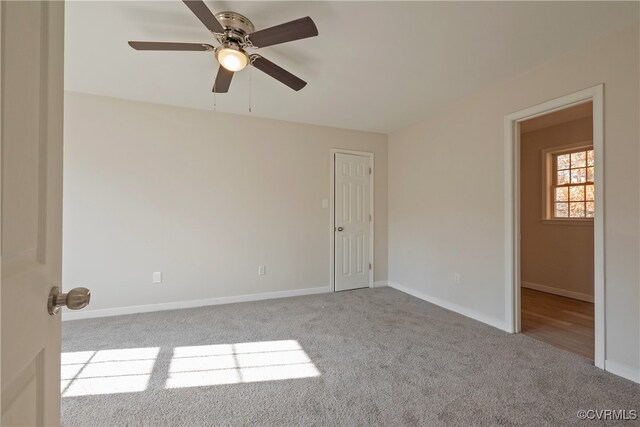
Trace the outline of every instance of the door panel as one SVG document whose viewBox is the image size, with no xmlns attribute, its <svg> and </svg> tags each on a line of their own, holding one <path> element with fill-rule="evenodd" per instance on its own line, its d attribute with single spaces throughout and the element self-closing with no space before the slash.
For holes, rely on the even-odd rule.
<svg viewBox="0 0 640 427">
<path fill-rule="evenodd" d="M 1 189 L 2 194 L 1 219 L 1 306 L 1 425 L 59 425 L 60 418 L 60 316 L 49 316 L 47 302 L 50 288 L 61 283 L 63 74 L 63 2 L 2 2 L 0 6 L 2 85 L 2 104 L 0 127 L 2 136 Z"/>
<path fill-rule="evenodd" d="M 39 415 L 36 406 L 32 403 L 38 401 L 38 392 L 41 388 L 41 384 L 38 384 L 37 365 L 41 364 L 41 357 L 37 357 L 24 369 L 20 373 L 3 391 L 2 410 L 2 426 L 29 426 L 42 425 L 42 419 Z"/>
<path fill-rule="evenodd" d="M 360 288 L 369 286 L 372 273 L 370 269 L 370 243 L 371 239 L 370 222 L 371 207 L 370 202 L 370 160 L 368 156 L 335 153 L 335 195 L 336 205 L 334 210 L 335 214 L 335 290 L 344 290 Z"/>
</svg>

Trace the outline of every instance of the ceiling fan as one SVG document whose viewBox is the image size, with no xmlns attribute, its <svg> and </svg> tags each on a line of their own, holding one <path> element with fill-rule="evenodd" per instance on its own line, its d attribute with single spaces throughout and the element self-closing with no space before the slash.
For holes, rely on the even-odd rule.
<svg viewBox="0 0 640 427">
<path fill-rule="evenodd" d="M 204 43 L 156 42 L 136 41 L 128 41 L 129 45 L 136 50 L 151 51 L 195 51 L 214 52 L 217 60 L 220 64 L 212 91 L 216 93 L 227 93 L 234 73 L 240 71 L 250 64 L 296 91 L 306 86 L 306 82 L 258 54 L 248 54 L 246 48 L 260 48 L 284 43 L 319 35 L 313 19 L 306 17 L 261 30 L 256 31 L 251 21 L 239 13 L 227 11 L 213 14 L 202 0 L 182 0 L 186 5 L 213 35 L 221 45 L 217 47 Z"/>
</svg>

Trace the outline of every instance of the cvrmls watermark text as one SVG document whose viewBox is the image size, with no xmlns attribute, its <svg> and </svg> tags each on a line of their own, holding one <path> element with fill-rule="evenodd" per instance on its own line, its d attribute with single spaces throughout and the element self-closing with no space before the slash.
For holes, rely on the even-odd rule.
<svg viewBox="0 0 640 427">
<path fill-rule="evenodd" d="M 589 409 L 585 410 L 579 410 L 577 413 L 577 417 L 582 420 L 598 420 L 596 421 L 612 420 L 629 421 L 638 419 L 638 411 L 634 409 L 631 410 L 623 409 L 614 410 L 610 409 Z"/>
</svg>

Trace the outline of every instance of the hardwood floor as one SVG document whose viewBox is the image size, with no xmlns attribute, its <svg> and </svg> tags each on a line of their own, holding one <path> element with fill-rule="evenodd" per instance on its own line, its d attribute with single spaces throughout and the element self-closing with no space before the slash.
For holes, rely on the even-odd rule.
<svg viewBox="0 0 640 427">
<path fill-rule="evenodd" d="M 594 360 L 594 305 L 591 303 L 524 288 L 521 288 L 521 329 L 522 333 L 552 345 L 581 355 L 591 360 Z"/>
</svg>

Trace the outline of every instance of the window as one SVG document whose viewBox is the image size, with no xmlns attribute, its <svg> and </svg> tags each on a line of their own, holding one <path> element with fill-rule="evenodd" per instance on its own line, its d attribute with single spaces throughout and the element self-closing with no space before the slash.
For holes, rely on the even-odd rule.
<svg viewBox="0 0 640 427">
<path fill-rule="evenodd" d="M 567 151 L 550 153 L 551 173 L 550 198 L 551 206 L 548 210 L 550 219 L 590 219 L 594 217 L 595 209 L 594 172 L 594 152 L 592 147 L 583 147 Z"/>
</svg>

